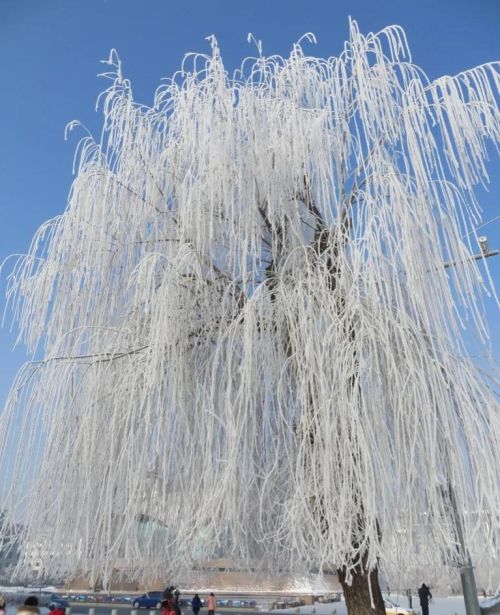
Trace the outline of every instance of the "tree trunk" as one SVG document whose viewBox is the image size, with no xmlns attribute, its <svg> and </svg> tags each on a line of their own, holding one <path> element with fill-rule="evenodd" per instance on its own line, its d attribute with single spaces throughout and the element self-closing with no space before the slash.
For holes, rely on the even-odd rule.
<svg viewBox="0 0 500 615">
<path fill-rule="evenodd" d="M 352 574 L 350 586 L 346 582 L 346 578 L 345 569 L 339 569 L 337 572 L 344 594 L 347 610 L 349 615 L 385 615 L 385 608 L 379 583 L 378 576 L 378 569 L 376 568 L 370 572 L 355 570 Z M 374 608 L 372 608 L 372 599 L 373 603 Z"/>
</svg>

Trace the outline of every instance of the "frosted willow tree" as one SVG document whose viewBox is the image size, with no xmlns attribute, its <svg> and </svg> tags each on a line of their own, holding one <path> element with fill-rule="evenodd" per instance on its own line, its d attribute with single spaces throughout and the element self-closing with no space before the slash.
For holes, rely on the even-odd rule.
<svg viewBox="0 0 500 615">
<path fill-rule="evenodd" d="M 18 259 L 9 276 L 8 298 L 20 328 L 19 340 L 40 357 L 20 370 L 2 416 L 2 460 L 10 481 L 6 504 L 11 520 L 24 513 L 23 545 L 41 545 L 58 556 L 43 559 L 46 573 L 88 571 L 108 577 L 119 559 L 136 571 L 160 574 L 221 554 L 273 570 L 337 570 L 351 612 L 384 611 L 376 573 L 398 553 L 405 565 L 427 543 L 426 562 L 452 562 L 458 555 L 457 522 L 467 542 L 491 546 L 498 537 L 500 423 L 496 398 L 465 353 L 465 327 L 487 340 L 480 303 L 484 286 L 477 263 L 471 259 L 480 212 L 474 189 L 486 181 L 487 142 L 497 144 L 500 130 L 496 96 L 500 80 L 497 65 L 490 64 L 431 82 L 411 60 L 403 32 L 395 26 L 364 37 L 353 22 L 342 55 L 325 59 L 306 56 L 298 43 L 287 58 L 262 56 L 246 60 L 232 78 L 225 71 L 215 39 L 210 56 L 188 56 L 182 70 L 158 89 L 152 108 L 135 103 L 115 53 L 109 59 L 111 84 L 103 96 L 104 125 L 99 142 L 85 136 L 78 147 L 76 173 L 66 212 L 40 228 L 27 255 Z M 461 519 L 450 514 L 451 493 Z"/>
</svg>

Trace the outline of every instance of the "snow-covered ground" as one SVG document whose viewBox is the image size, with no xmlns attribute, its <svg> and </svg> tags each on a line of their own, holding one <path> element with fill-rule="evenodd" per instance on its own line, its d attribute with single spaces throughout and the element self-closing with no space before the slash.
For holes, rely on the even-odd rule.
<svg viewBox="0 0 500 615">
<path fill-rule="evenodd" d="M 430 604 L 430 615 L 465 615 L 465 608 L 462 596 L 455 596 L 451 597 L 445 597 L 433 598 Z M 300 615 L 334 615 L 347 615 L 347 611 L 345 602 L 339 602 L 323 604 L 317 603 L 313 606 L 306 606 L 300 607 Z M 408 607 L 408 599 L 404 596 L 391 594 L 388 598 L 394 603 L 406 608 Z M 413 597 L 413 603 L 412 608 L 418 613 L 420 613 L 418 598 Z M 296 613 L 297 608 L 274 611 L 277 613 Z"/>
<path fill-rule="evenodd" d="M 329 603 L 325 604 L 317 603 L 313 606 L 303 606 L 299 608 L 283 609 L 275 611 L 276 615 L 285 614 L 316 615 L 347 615 L 347 611 L 345 602 L 341 602 Z M 455 596 L 451 597 L 445 597 L 433 598 L 430 604 L 430 615 L 466 615 L 464 603 L 462 596 Z M 404 596 L 398 596 L 391 593 L 389 599 L 393 602 L 403 607 L 408 607 L 408 599 Z M 413 609 L 418 613 L 420 613 L 418 601 L 414 596 L 413 601 Z M 7 611 L 7 615 L 15 615 L 17 608 L 8 606 Z M 47 609 L 41 609 L 42 615 L 46 615 Z M 264 610 L 264 604 L 259 604 L 260 608 Z M 190 611 L 186 609 L 185 614 L 190 615 Z M 77 612 L 83 612 L 80 606 Z M 150 612 L 143 611 L 146 615 Z M 225 615 L 222 611 L 219 615 Z M 480 605 L 482 601 L 480 598 Z"/>
</svg>

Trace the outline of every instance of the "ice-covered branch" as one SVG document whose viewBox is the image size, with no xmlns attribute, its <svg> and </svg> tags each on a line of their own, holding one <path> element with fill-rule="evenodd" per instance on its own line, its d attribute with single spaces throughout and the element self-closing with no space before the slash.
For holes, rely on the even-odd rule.
<svg viewBox="0 0 500 615">
<path fill-rule="evenodd" d="M 311 58 L 298 43 L 288 58 L 262 56 L 245 62 L 235 77 L 228 76 L 214 39 L 211 56 L 188 56 L 180 72 L 159 87 L 152 108 L 136 104 L 115 54 L 110 59 L 112 84 L 100 98 L 105 121 L 100 139 L 82 138 L 75 162 L 76 176 L 65 213 L 40 228 L 27 255 L 16 260 L 8 279 L 8 302 L 19 328 L 19 338 L 41 362 L 20 372 L 0 419 L 0 472 L 9 479 L 4 500 L 9 519 L 24 517 L 23 544 L 47 545 L 45 572 L 89 570 L 108 578 L 116 562 L 127 560 L 136 572 L 161 576 L 220 553 L 276 569 L 352 569 L 361 558 L 368 567 L 421 557 L 441 563 L 455 558 L 448 545 L 456 539 L 445 490 L 452 485 L 468 545 L 492 544 L 496 529 L 490 521 L 500 511 L 500 417 L 494 387 L 467 355 L 463 332 L 487 340 L 481 301 L 487 284 L 472 256 L 481 212 L 475 189 L 488 181 L 487 161 L 500 136 L 497 63 L 431 82 L 412 61 L 403 32 L 395 26 L 364 36 L 352 21 L 349 40 L 338 58 Z"/>
</svg>

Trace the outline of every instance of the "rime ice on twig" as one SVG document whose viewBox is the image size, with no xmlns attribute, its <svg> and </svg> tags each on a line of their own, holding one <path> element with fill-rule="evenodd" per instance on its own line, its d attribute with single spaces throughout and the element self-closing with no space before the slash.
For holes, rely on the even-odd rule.
<svg viewBox="0 0 500 615">
<path fill-rule="evenodd" d="M 475 226 L 481 219 L 473 188 L 488 181 L 485 165 L 487 142 L 498 143 L 500 125 L 497 107 L 498 65 L 490 64 L 432 82 L 411 61 L 403 32 L 395 26 L 363 37 L 354 22 L 342 55 L 327 59 L 309 58 L 297 44 L 288 59 L 262 56 L 245 62 L 235 78 L 228 77 L 214 39 L 211 56 L 190 56 L 179 74 L 158 89 L 153 108 L 135 104 L 114 52 L 109 60 L 111 85 L 103 96 L 104 127 L 99 143 L 87 137 L 79 143 L 75 179 L 66 213 L 40 228 L 28 255 L 18 260 L 9 278 L 8 297 L 20 327 L 20 340 L 32 351 L 43 346 L 43 361 L 21 369 L 1 419 L 2 467 L 11 480 L 5 504 L 12 513 L 25 511 L 26 543 L 65 553 L 43 560 L 46 572 L 89 570 L 108 576 L 116 563 L 127 561 L 137 574 L 147 570 L 159 574 L 221 553 L 283 570 L 348 566 L 368 547 L 368 564 L 410 561 L 425 535 L 427 561 L 452 561 L 457 555 L 446 490 L 452 486 L 469 544 L 491 544 L 498 530 L 500 426 L 497 401 L 463 351 L 462 332 L 464 324 L 486 338 L 480 299 L 483 284 L 477 264 L 470 259 Z M 363 530 L 356 527 L 362 502 Z M 17 441 L 18 453 L 13 462 L 10 448 Z M 460 263 L 445 271 L 443 261 Z"/>
</svg>

